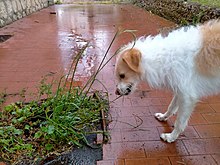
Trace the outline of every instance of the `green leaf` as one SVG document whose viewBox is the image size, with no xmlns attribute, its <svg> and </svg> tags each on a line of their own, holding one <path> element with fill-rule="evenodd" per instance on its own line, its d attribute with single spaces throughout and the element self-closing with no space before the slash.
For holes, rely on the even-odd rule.
<svg viewBox="0 0 220 165">
<path fill-rule="evenodd" d="M 74 140 L 73 139 L 72 143 L 79 147 L 82 147 L 82 143 L 81 145 L 78 141 Z"/>
<path fill-rule="evenodd" d="M 0 141 L 1 145 L 2 143 L 7 146 L 9 145 L 10 141 L 9 139 L 5 140 L 7 139 L 0 139 Z"/>
<path fill-rule="evenodd" d="M 1 127 L 0 129 L 0 136 L 3 136 L 4 135 L 4 131 Z"/>
<path fill-rule="evenodd" d="M 40 131 L 39 131 L 35 133 L 34 138 L 37 139 L 41 137 L 42 136 L 42 132 Z"/>
<path fill-rule="evenodd" d="M 21 109 L 17 109 L 17 115 L 22 115 L 23 114 L 23 110 Z"/>
<path fill-rule="evenodd" d="M 23 122 L 25 119 L 25 117 L 21 117 L 16 120 L 19 122 Z"/>
<path fill-rule="evenodd" d="M 18 129 L 14 129 L 14 134 L 19 135 L 20 135 L 24 132 L 22 130 Z"/>
<path fill-rule="evenodd" d="M 55 129 L 56 128 L 52 125 L 49 125 L 47 131 L 48 134 L 53 134 Z"/>
<path fill-rule="evenodd" d="M 15 117 L 14 119 L 13 117 L 12 122 L 14 124 L 18 123 L 18 121 Z"/>
<path fill-rule="evenodd" d="M 64 107 L 63 103 L 62 105 L 58 105 L 54 110 L 54 112 L 58 113 L 62 111 Z"/>
<path fill-rule="evenodd" d="M 33 149 L 33 145 L 31 144 L 24 144 L 24 148 L 26 148 L 26 149 L 31 151 Z"/>
<path fill-rule="evenodd" d="M 46 150 L 50 151 L 51 150 L 53 149 L 53 145 L 48 143 L 48 144 L 45 145 Z"/>
<path fill-rule="evenodd" d="M 13 150 L 19 150 L 23 147 L 21 145 L 17 144 L 13 147 Z"/>
<path fill-rule="evenodd" d="M 43 126 L 41 127 L 41 131 L 42 131 L 47 133 L 47 129 L 48 131 L 47 127 Z"/>
<path fill-rule="evenodd" d="M 11 104 L 6 106 L 5 105 L 4 110 L 7 112 L 11 112 L 14 108 L 15 104 Z"/>
<path fill-rule="evenodd" d="M 28 125 L 27 125 L 26 124 L 24 129 L 28 130 L 32 127 Z"/>
</svg>

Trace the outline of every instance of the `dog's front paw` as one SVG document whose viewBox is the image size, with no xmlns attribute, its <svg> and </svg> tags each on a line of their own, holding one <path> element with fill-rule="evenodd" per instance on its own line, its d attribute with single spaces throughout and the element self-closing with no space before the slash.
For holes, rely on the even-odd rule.
<svg viewBox="0 0 220 165">
<path fill-rule="evenodd" d="M 175 141 L 176 139 L 177 138 L 173 137 L 171 133 L 162 133 L 160 137 L 161 139 L 169 143 L 171 143 Z"/>
<path fill-rule="evenodd" d="M 160 121 L 166 121 L 167 119 L 165 115 L 161 113 L 155 113 L 156 120 L 157 119 Z"/>
</svg>

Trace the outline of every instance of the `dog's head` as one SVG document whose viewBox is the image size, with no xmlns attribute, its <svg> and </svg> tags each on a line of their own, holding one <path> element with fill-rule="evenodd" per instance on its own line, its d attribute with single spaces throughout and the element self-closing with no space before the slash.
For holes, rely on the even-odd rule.
<svg viewBox="0 0 220 165">
<path fill-rule="evenodd" d="M 116 63 L 116 77 L 118 81 L 117 86 L 116 92 L 114 92 L 118 95 L 127 95 L 134 91 L 136 87 L 136 86 L 140 80 L 141 72 L 142 74 L 141 63 L 141 53 L 138 49 L 132 48 L 133 49 L 128 49 L 123 51 L 118 54 L 119 56 Z"/>
</svg>

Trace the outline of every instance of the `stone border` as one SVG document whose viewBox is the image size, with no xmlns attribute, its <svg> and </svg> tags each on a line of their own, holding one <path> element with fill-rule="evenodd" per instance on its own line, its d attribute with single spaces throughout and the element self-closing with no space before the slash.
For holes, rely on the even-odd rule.
<svg viewBox="0 0 220 165">
<path fill-rule="evenodd" d="M 53 0 L 2 0 L 4 1 L 0 1 L 0 27 L 2 27 L 12 22 L 22 18 L 30 14 L 48 6 L 53 4 L 54 3 Z"/>
<path fill-rule="evenodd" d="M 220 8 L 216 8 L 212 7 L 204 6 L 197 3 L 188 2 L 184 1 L 172 0 L 133 0 L 133 3 L 140 7 L 144 8 L 146 10 L 170 20 L 179 24 L 195 24 L 199 22 L 203 23 L 204 22 L 211 19 L 220 19 Z"/>
</svg>

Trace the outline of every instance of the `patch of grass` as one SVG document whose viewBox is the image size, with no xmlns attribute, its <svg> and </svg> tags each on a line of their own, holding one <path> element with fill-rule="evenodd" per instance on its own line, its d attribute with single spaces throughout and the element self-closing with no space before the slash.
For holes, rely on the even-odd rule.
<svg viewBox="0 0 220 165">
<path fill-rule="evenodd" d="M 57 152 L 57 153 L 65 151 L 72 146 L 76 146 L 80 147 L 84 144 L 89 145 L 86 139 L 86 135 L 98 131 L 97 126 L 100 123 L 101 117 L 100 113 L 104 108 L 105 112 L 108 108 L 108 101 L 101 96 L 99 92 L 95 92 L 89 95 L 79 94 L 81 89 L 75 88 L 70 91 L 66 91 L 64 88 L 60 88 L 58 95 L 48 97 L 47 99 L 39 101 L 34 100 L 28 103 L 18 102 L 5 106 L 4 110 L 1 117 L 2 121 L 0 124 L 0 153 L 5 160 L 15 161 L 22 157 L 33 158 L 42 157 L 51 152 Z"/>
<path fill-rule="evenodd" d="M 189 0 L 192 2 L 197 2 L 203 5 L 205 5 L 213 7 L 220 7 L 220 1 L 218 0 Z"/>
</svg>

